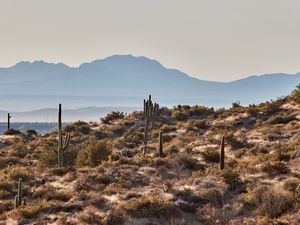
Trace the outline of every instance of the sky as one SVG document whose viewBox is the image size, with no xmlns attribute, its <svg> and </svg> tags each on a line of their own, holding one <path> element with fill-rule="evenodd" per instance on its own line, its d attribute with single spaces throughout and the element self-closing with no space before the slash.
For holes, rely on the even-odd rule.
<svg viewBox="0 0 300 225">
<path fill-rule="evenodd" d="M 137 56 L 144 56 L 157 60 L 167 67 L 178 69 L 200 79 L 218 81 L 230 81 L 254 75 L 278 72 L 295 73 L 300 71 L 299 55 L 300 51 L 300 0 L 294 0 L 124 0 L 0 0 L 0 67 L 9 67 L 20 61 L 42 60 L 55 63 L 62 62 L 70 66 L 77 66 L 82 63 L 104 58 L 116 54 L 131 54 Z"/>
</svg>

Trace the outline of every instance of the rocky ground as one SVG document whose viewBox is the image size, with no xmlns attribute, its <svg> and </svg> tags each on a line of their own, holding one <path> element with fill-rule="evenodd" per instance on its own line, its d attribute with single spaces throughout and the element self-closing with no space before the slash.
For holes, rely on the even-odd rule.
<svg viewBox="0 0 300 225">
<path fill-rule="evenodd" d="M 300 177 L 299 151 L 300 147 L 300 92 L 297 88 L 291 96 L 274 101 L 242 108 L 236 103 L 232 109 L 215 109 L 198 106 L 177 106 L 172 109 L 160 108 L 155 124 L 149 135 L 149 144 L 145 156 L 142 151 L 144 126 L 142 112 L 136 112 L 126 115 L 113 112 L 97 123 L 78 122 L 63 128 L 64 136 L 68 131 L 71 135 L 70 144 L 64 154 L 64 167 L 57 167 L 57 132 L 41 136 L 32 131 L 22 134 L 0 135 L 0 224 L 88 224 L 111 225 L 189 225 L 214 224 L 300 224 Z M 223 134 L 225 138 L 225 170 L 219 170 L 220 141 Z M 18 181 L 22 178 L 22 204 L 15 208 L 15 197 L 18 193 Z M 160 157 L 158 153 L 159 144 L 158 139 L 159 131 L 163 132 L 164 156 Z"/>
</svg>

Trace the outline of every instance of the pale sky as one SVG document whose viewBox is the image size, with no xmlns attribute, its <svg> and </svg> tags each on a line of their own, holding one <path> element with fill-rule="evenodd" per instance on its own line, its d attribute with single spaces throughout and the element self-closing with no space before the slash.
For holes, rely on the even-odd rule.
<svg viewBox="0 0 300 225">
<path fill-rule="evenodd" d="M 278 72 L 294 73 L 300 71 L 300 0 L 295 0 L 0 0 L 0 67 L 6 67 L 11 66 L 20 61 L 44 60 L 50 62 L 62 62 L 70 66 L 77 66 L 81 63 L 103 58 L 115 54 L 131 54 L 137 56 L 144 56 L 157 60 L 169 68 L 175 68 L 201 79 L 223 81 L 228 81 L 246 77 L 250 75 Z"/>
</svg>

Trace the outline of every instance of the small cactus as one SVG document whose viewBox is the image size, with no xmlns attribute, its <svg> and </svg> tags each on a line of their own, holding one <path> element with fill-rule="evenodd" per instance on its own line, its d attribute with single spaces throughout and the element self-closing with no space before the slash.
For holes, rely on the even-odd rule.
<svg viewBox="0 0 300 225">
<path fill-rule="evenodd" d="M 221 139 L 220 150 L 220 170 L 223 170 L 225 167 L 225 139 L 223 135 Z"/>
<path fill-rule="evenodd" d="M 163 133 L 161 130 L 159 133 L 159 156 L 162 157 L 163 157 L 164 153 L 163 152 Z"/>
</svg>

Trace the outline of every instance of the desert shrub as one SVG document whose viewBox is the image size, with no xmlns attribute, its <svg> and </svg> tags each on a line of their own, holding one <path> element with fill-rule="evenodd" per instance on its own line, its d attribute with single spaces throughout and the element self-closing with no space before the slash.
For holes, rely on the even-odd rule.
<svg viewBox="0 0 300 225">
<path fill-rule="evenodd" d="M 197 159 L 191 157 L 190 155 L 186 154 L 178 154 L 180 155 L 176 155 L 176 156 L 173 163 L 175 164 L 174 167 L 177 163 L 177 165 L 182 167 L 186 169 L 193 170 L 200 170 L 202 167 L 198 161 Z"/>
<path fill-rule="evenodd" d="M 141 218 L 148 218 L 152 217 L 161 218 L 167 218 L 178 217 L 178 212 L 173 204 L 174 203 L 168 202 L 156 196 L 153 196 L 149 195 L 151 196 L 146 196 L 141 198 L 129 200 L 126 204 L 122 205 L 121 208 L 124 212 L 124 214 L 128 215 L 132 217 Z"/>
<path fill-rule="evenodd" d="M 176 131 L 177 130 L 175 126 L 171 125 L 164 124 L 160 129 L 163 133 L 167 133 Z"/>
<path fill-rule="evenodd" d="M 105 220 L 105 225 L 118 225 L 116 224 L 120 225 L 124 224 L 125 220 L 125 217 L 123 213 L 119 210 L 112 210 L 108 215 Z"/>
<path fill-rule="evenodd" d="M 126 115 L 122 112 L 116 111 L 112 111 L 112 112 L 108 114 L 103 118 L 101 118 L 101 121 L 105 124 L 109 124 L 113 121 L 119 119 L 123 119 L 125 116 Z"/>
<path fill-rule="evenodd" d="M 36 218 L 42 213 L 48 210 L 52 206 L 45 200 L 38 202 L 32 205 L 27 205 L 27 206 L 22 208 L 18 210 L 19 216 L 20 218 L 24 218 L 29 219 Z"/>
<path fill-rule="evenodd" d="M 290 192 L 272 188 L 264 187 L 259 187 L 255 189 L 254 189 L 252 193 L 253 195 L 254 193 L 254 199 L 255 203 L 258 208 L 259 212 L 263 215 L 270 216 L 268 217 L 275 218 L 279 216 L 289 210 L 292 205 L 294 201 L 294 197 L 292 193 Z"/>
<path fill-rule="evenodd" d="M 25 144 L 20 142 L 15 144 L 12 147 L 13 151 L 11 153 L 12 156 L 23 158 L 29 153 L 29 151 Z"/>
<path fill-rule="evenodd" d="M 5 181 L 1 181 L 0 184 L 0 191 L 5 192 L 7 192 L 12 193 L 13 191 L 14 184 L 11 182 Z"/>
<path fill-rule="evenodd" d="M 210 114 L 214 113 L 214 109 L 212 108 L 207 107 L 203 106 L 199 106 L 198 105 L 191 107 L 189 110 L 189 115 L 192 116 L 206 116 Z"/>
<path fill-rule="evenodd" d="M 298 103 L 300 103 L 300 84 L 298 84 L 291 94 L 290 98 L 294 101 Z"/>
<path fill-rule="evenodd" d="M 87 147 L 80 150 L 79 151 L 77 155 L 76 161 L 76 165 L 79 167 L 84 166 L 96 166 L 103 161 L 108 159 L 109 156 L 111 152 L 108 147 L 106 141 L 102 140 L 103 141 L 94 142 L 89 144 Z"/>
<path fill-rule="evenodd" d="M 134 145 L 140 144 L 142 143 L 144 135 L 142 132 L 135 132 L 130 134 L 129 134 L 125 136 L 125 141 L 131 143 L 136 144 Z"/>
<path fill-rule="evenodd" d="M 200 193 L 199 192 L 199 197 L 205 202 L 203 203 L 208 203 L 216 207 L 222 207 L 223 205 L 223 195 L 221 191 L 216 188 L 210 188 L 206 189 L 202 189 Z"/>
<path fill-rule="evenodd" d="M 8 168 L 7 168 L 5 172 L 6 172 L 11 180 L 18 181 L 21 177 L 23 181 L 27 181 L 31 180 L 34 176 L 33 172 L 28 168 L 24 167 L 16 166 Z"/>
<path fill-rule="evenodd" d="M 211 148 L 206 149 L 205 151 L 201 152 L 201 153 L 203 157 L 206 161 L 214 163 L 218 163 L 220 160 L 220 155 L 219 151 Z"/>
<path fill-rule="evenodd" d="M 172 118 L 175 120 L 180 121 L 184 121 L 188 119 L 189 115 L 189 113 L 185 111 L 182 111 L 176 110 L 172 112 Z"/>
<path fill-rule="evenodd" d="M 292 121 L 297 120 L 296 116 L 294 115 L 278 115 L 271 117 L 268 121 L 268 123 L 273 124 L 286 124 Z"/>
<path fill-rule="evenodd" d="M 57 165 L 57 143 L 53 142 L 55 141 L 49 141 L 51 142 L 43 143 L 42 147 L 38 148 L 35 154 L 37 157 L 39 161 L 41 167 L 52 167 Z"/>
<path fill-rule="evenodd" d="M 225 137 L 225 143 L 229 144 L 233 149 L 237 149 L 239 148 L 246 147 L 247 145 L 247 143 L 244 143 L 240 141 L 236 138 L 232 132 L 230 132 L 226 134 Z"/>
<path fill-rule="evenodd" d="M 105 225 L 103 217 L 99 215 L 92 212 L 86 212 L 86 213 L 82 215 L 79 217 L 79 221 L 82 222 L 79 224 L 90 224 Z"/>
<path fill-rule="evenodd" d="M 189 130 L 193 130 L 194 128 L 201 129 L 207 129 L 208 127 L 206 120 L 196 120 L 192 119 L 194 120 L 190 120 L 188 121 L 188 125 L 187 129 Z"/>
<path fill-rule="evenodd" d="M 30 129 L 32 130 L 27 130 L 26 133 L 26 135 L 30 136 L 34 136 L 38 135 L 38 132 L 35 130 L 34 130 Z"/>
<path fill-rule="evenodd" d="M 277 101 L 278 102 L 274 101 L 270 101 L 272 102 L 261 103 L 259 106 L 261 109 L 263 113 L 263 114 L 268 116 L 272 115 L 276 113 L 280 110 L 281 102 Z"/>
<path fill-rule="evenodd" d="M 232 108 L 237 108 L 241 107 L 240 101 L 237 101 L 232 103 Z"/>
<path fill-rule="evenodd" d="M 240 178 L 239 179 L 239 174 L 236 170 L 230 169 L 224 169 L 225 170 L 221 171 L 221 174 L 220 175 L 224 182 L 230 186 L 230 187 L 234 188 L 239 182 Z"/>
<path fill-rule="evenodd" d="M 89 125 L 87 124 L 85 125 L 78 126 L 76 130 L 81 133 L 86 135 L 90 134 L 92 130 L 91 129 Z"/>
<path fill-rule="evenodd" d="M 3 133 L 6 135 L 16 135 L 21 134 L 20 130 L 12 129 L 12 128 L 7 130 Z"/>
<path fill-rule="evenodd" d="M 276 161 L 272 162 L 266 162 L 262 167 L 262 171 L 267 173 L 270 174 L 285 173 L 289 173 L 290 171 L 289 167 L 283 162 L 281 161 Z"/>
<path fill-rule="evenodd" d="M 4 214 L 4 213 L 13 209 L 14 207 L 14 205 L 12 201 L 0 201 L 0 214 Z"/>
<path fill-rule="evenodd" d="M 284 181 L 283 186 L 284 190 L 288 191 L 295 192 L 295 191 L 299 185 L 300 184 L 300 180 L 298 178 L 292 177 L 290 178 L 288 178 Z"/>
</svg>

